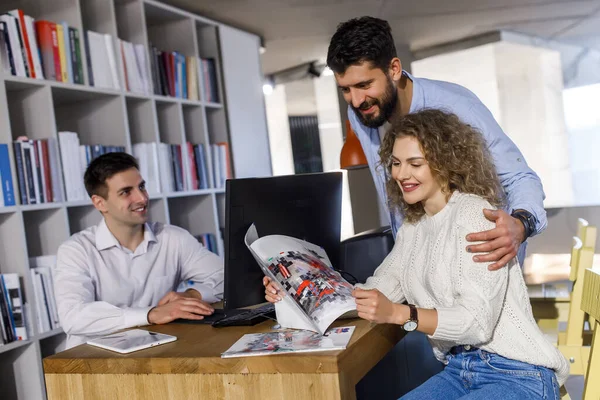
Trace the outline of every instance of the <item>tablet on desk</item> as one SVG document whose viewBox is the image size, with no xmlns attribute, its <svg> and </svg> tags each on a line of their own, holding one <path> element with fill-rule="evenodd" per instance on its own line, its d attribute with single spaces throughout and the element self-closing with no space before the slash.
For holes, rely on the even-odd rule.
<svg viewBox="0 0 600 400">
<path fill-rule="evenodd" d="M 87 341 L 87 344 L 124 354 L 163 344 L 175 341 L 177 339 L 175 336 L 148 331 L 140 329 L 134 329 L 128 331 L 112 334 Z"/>
</svg>

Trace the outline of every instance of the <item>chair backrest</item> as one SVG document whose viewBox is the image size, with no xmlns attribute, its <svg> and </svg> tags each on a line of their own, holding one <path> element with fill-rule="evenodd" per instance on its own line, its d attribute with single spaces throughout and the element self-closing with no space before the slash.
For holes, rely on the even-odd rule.
<svg viewBox="0 0 600 400">
<path fill-rule="evenodd" d="M 595 327 L 592 341 L 590 354 L 585 381 L 583 400 L 595 400 L 600 399 L 600 328 L 600 270 L 586 269 L 584 273 L 584 277 L 583 294 L 581 304 L 582 311 L 590 315 L 594 322 Z"/>
<path fill-rule="evenodd" d="M 592 267 L 597 233 L 596 227 L 589 226 L 588 222 L 583 219 L 578 219 L 578 236 L 573 238 L 573 246 L 571 256 L 571 270 L 569 279 L 574 282 L 571 297 L 567 327 L 564 343 L 558 343 L 570 346 L 581 346 L 583 343 L 583 334 L 585 315 L 580 306 L 583 292 L 585 270 Z"/>
</svg>

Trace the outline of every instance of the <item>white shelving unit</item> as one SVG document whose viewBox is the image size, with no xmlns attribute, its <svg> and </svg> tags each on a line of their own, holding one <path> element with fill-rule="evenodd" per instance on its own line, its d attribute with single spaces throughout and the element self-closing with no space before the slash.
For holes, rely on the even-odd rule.
<svg viewBox="0 0 600 400">
<path fill-rule="evenodd" d="M 36 20 L 65 21 L 79 31 L 85 83 L 81 85 L 17 77 L 0 73 L 0 143 L 9 144 L 13 185 L 18 203 L 18 185 L 12 143 L 18 136 L 26 135 L 31 139 L 58 138 L 58 131 L 70 130 L 78 133 L 82 144 L 121 145 L 131 154 L 133 144 L 141 142 L 164 142 L 173 144 L 230 142 L 232 171 L 243 170 L 242 176 L 270 175 L 264 103 L 256 101 L 256 93 L 262 93 L 262 79 L 258 57 L 259 41 L 256 36 L 152 0 L 33 0 L 25 2 L 14 0 L 2 2 L 0 13 L 19 8 Z M 101 217 L 88 200 L 83 201 L 0 207 L 0 273 L 18 273 L 21 278 L 24 301 L 30 305 L 29 325 L 33 327 L 33 335 L 29 340 L 0 345 L 0 388 L 2 400 L 46 399 L 42 362 L 42 358 L 62 350 L 66 335 L 59 329 L 39 333 L 36 321 L 34 292 L 30 276 L 28 258 L 56 254 L 58 248 L 70 235 L 99 222 Z M 87 29 L 145 46 L 148 51 L 151 44 L 162 50 L 181 52 L 185 55 L 216 59 L 217 71 L 220 103 L 132 93 L 89 86 L 84 40 Z M 150 220 L 179 225 L 195 235 L 210 232 L 220 237 L 220 229 L 224 224 L 224 188 L 166 193 L 150 196 Z M 244 51 L 256 52 L 251 62 L 259 63 L 249 70 L 245 65 L 224 66 L 221 54 L 225 48 L 230 54 L 239 44 L 223 39 L 219 33 L 224 29 L 244 38 Z M 267 159 L 251 162 L 236 162 L 234 152 L 252 143 L 260 155 L 267 153 Z M 252 121 L 235 121 L 245 130 L 239 134 L 228 131 L 233 118 L 246 118 L 248 111 L 254 114 Z M 242 79 L 252 92 L 250 97 L 238 96 L 232 84 Z M 120 68 L 120 81 L 123 89 L 124 77 Z M 209 174 L 213 167 L 208 153 Z M 248 48 L 248 44 L 256 44 L 254 50 Z"/>
</svg>

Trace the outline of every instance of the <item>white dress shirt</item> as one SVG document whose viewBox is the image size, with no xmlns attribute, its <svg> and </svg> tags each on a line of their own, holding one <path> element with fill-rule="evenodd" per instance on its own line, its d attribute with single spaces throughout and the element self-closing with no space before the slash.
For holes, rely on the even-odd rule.
<svg viewBox="0 0 600 400">
<path fill-rule="evenodd" d="M 75 234 L 58 248 L 57 263 L 53 271 L 55 294 L 60 322 L 67 335 L 67 348 L 84 343 L 92 337 L 103 335 L 122 329 L 137 326 L 148 325 L 147 313 L 167 292 L 176 290 L 182 284 L 183 289 L 194 288 L 200 292 L 204 301 L 211 303 L 221 299 L 223 292 L 223 260 L 209 251 L 188 232 L 180 227 L 158 223 L 145 223 L 144 239 L 134 252 L 122 246 L 110 231 L 103 218 L 99 224 Z"/>
</svg>

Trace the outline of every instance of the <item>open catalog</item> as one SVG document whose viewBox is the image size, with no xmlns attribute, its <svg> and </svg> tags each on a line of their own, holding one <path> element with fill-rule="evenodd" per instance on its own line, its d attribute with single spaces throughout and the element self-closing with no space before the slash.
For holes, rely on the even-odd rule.
<svg viewBox="0 0 600 400">
<path fill-rule="evenodd" d="M 281 301 L 275 304 L 275 308 L 278 322 L 282 327 L 289 328 L 311 330 L 323 335 L 332 322 L 340 317 L 356 316 L 356 304 L 352 294 L 353 286 L 343 279 L 341 275 L 332 268 L 330 260 L 324 250 L 320 247 L 302 240 L 282 235 L 271 235 L 259 238 L 254 223 L 246 233 L 245 242 L 252 254 L 267 276 L 271 278 L 284 294 Z"/>
</svg>

